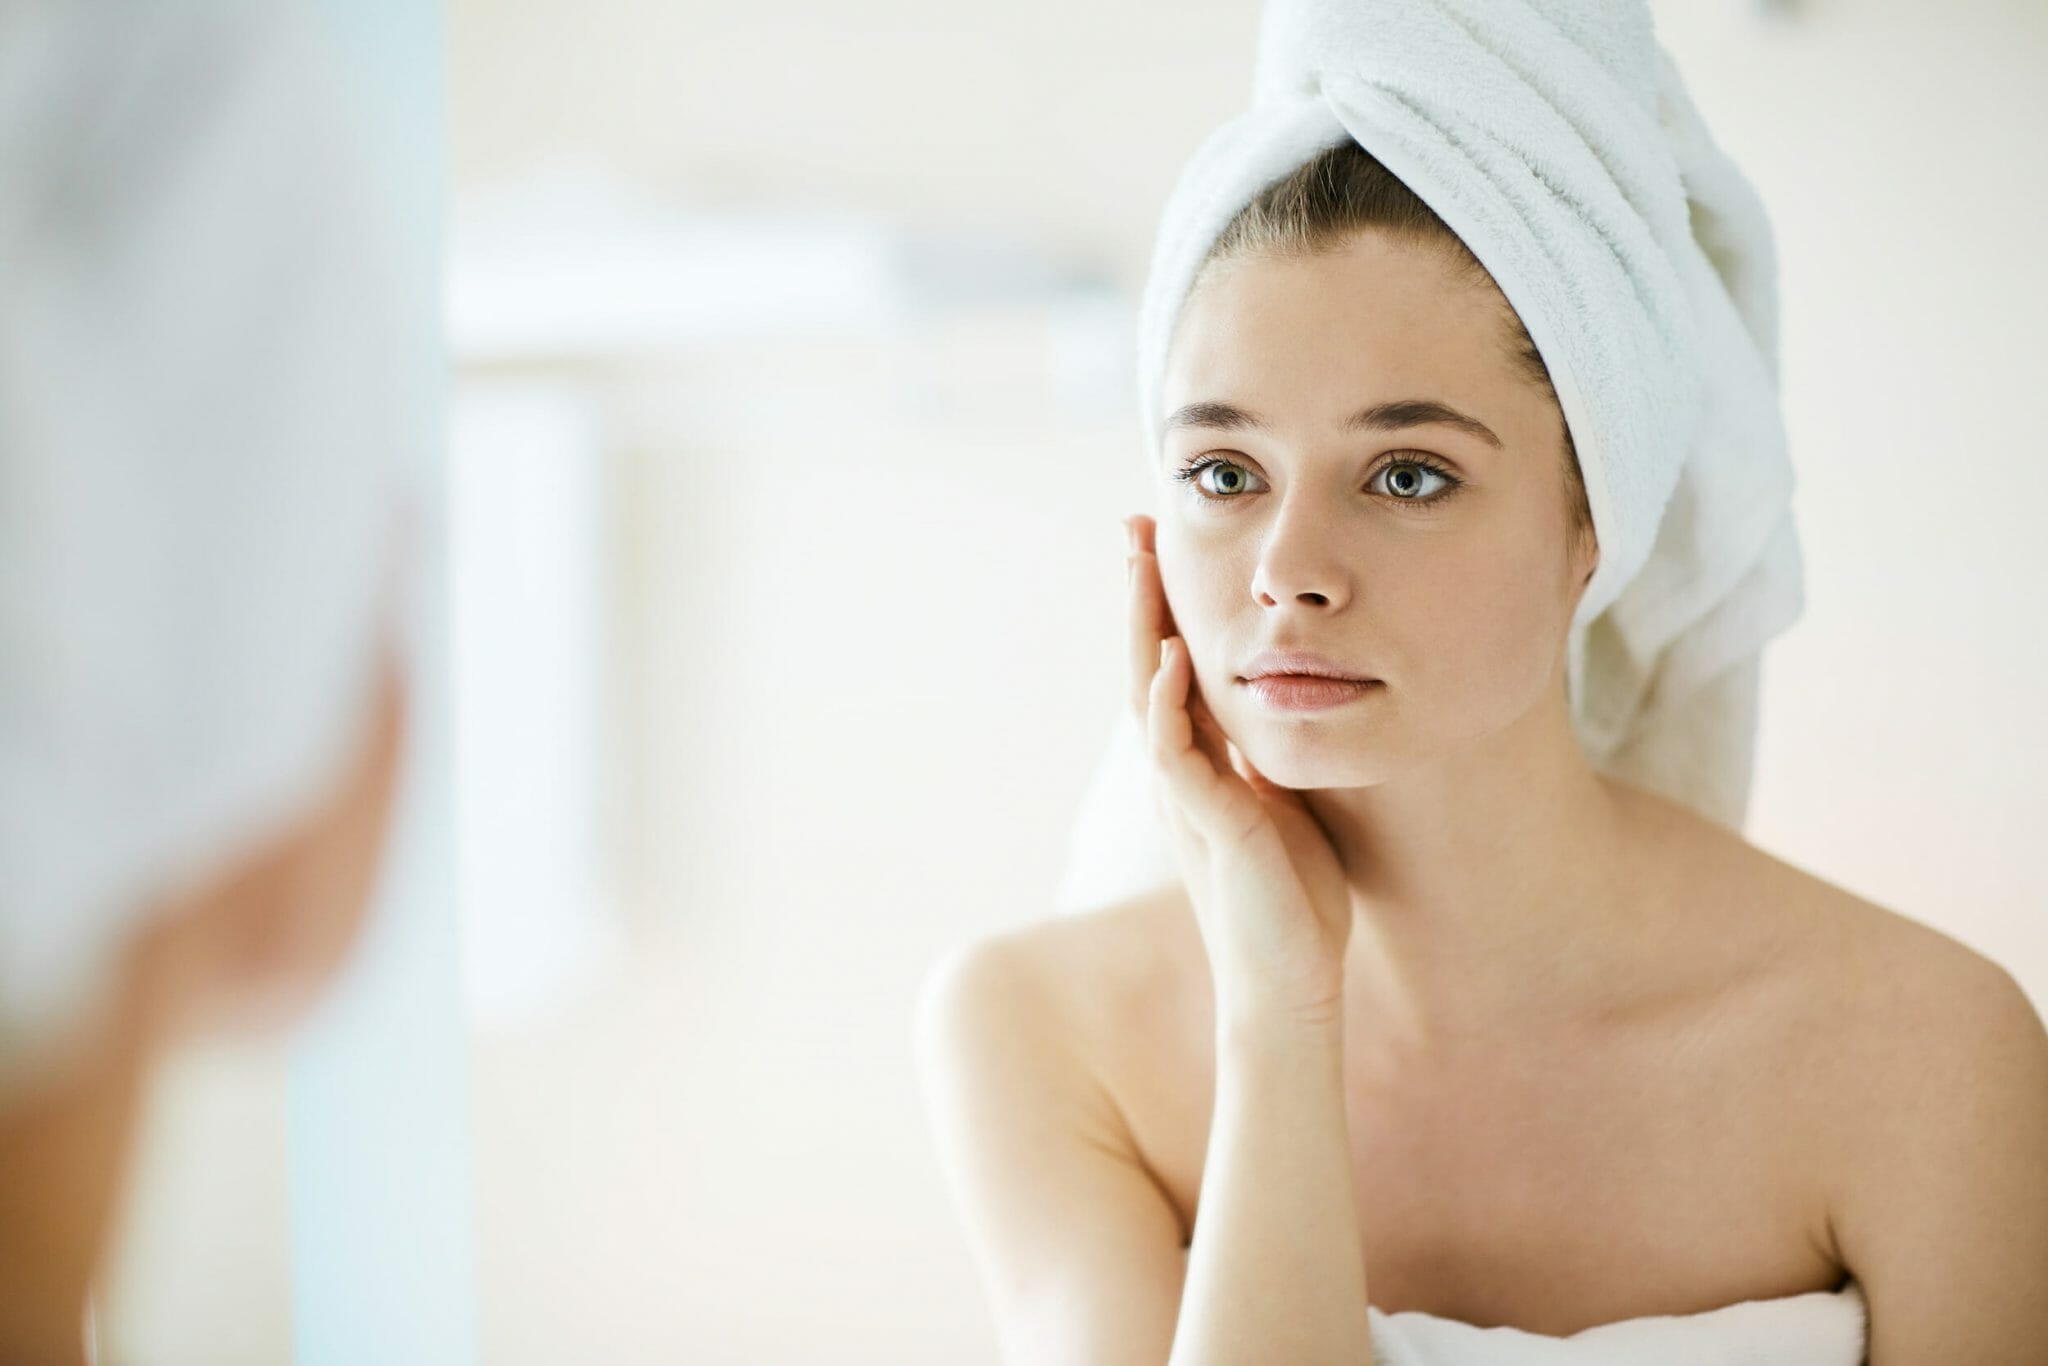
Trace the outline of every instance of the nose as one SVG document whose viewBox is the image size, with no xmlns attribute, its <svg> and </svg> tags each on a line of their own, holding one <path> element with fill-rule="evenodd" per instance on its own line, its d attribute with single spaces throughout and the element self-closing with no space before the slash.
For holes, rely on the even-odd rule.
<svg viewBox="0 0 2048 1366">
<path fill-rule="evenodd" d="M 1331 610 L 1339 609 L 1347 603 L 1351 594 L 1350 573 L 1334 541 L 1336 529 L 1319 529 L 1300 517 L 1289 517 L 1284 509 L 1269 528 L 1251 584 L 1252 594 L 1261 607 L 1273 608 L 1288 604 Z"/>
</svg>

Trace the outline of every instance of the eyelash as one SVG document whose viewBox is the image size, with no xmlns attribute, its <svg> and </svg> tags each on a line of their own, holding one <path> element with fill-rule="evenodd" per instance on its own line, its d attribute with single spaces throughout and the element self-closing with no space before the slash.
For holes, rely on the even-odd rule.
<svg viewBox="0 0 2048 1366">
<path fill-rule="evenodd" d="M 1437 493 L 1427 497 L 1405 498 L 1385 494 L 1395 502 L 1411 506 L 1432 508 L 1441 504 L 1459 492 L 1464 482 L 1435 461 L 1420 455 L 1407 455 L 1381 466 L 1372 476 L 1402 464 L 1426 469 L 1447 482 Z M 1204 491 L 1197 481 L 1201 472 L 1209 467 L 1225 465 L 1243 470 L 1242 465 L 1210 455 L 1200 455 L 1191 458 L 1176 471 L 1173 477 L 1189 486 L 1203 501 L 1216 502 L 1234 501 L 1242 495 L 1216 495 Z"/>
</svg>

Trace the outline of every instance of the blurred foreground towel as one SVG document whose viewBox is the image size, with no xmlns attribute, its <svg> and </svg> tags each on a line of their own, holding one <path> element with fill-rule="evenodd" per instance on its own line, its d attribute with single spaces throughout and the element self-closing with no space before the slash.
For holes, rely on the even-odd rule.
<svg viewBox="0 0 2048 1366">
<path fill-rule="evenodd" d="M 1574 728 L 1593 767 L 1662 794 L 1739 831 L 1748 806 L 1761 649 L 1803 611 L 1802 564 L 1790 503 L 1794 483 L 1777 395 L 1776 247 L 1754 189 L 1712 140 L 1639 0 L 1271 0 L 1263 14 L 1252 106 L 1212 134 L 1187 164 L 1165 207 L 1138 324 L 1138 370 L 1148 458 L 1158 451 L 1162 376 L 1171 332 L 1203 256 L 1231 218 L 1264 188 L 1339 141 L 1355 140 L 1421 197 L 1485 265 L 1539 348 L 1576 446 L 1602 553 L 1570 630 L 1567 671 Z M 1060 903 L 1068 911 L 1105 903 L 1165 882 L 1174 868 L 1157 825 L 1136 723 L 1122 713 L 1081 810 Z"/>
<path fill-rule="evenodd" d="M 11 0 L 0 8 L 0 1074 L 25 1064 L 91 1001 L 137 918 L 298 817 L 362 744 L 387 601 L 402 439 L 391 284 L 377 244 L 390 236 L 355 154 L 309 6 L 294 0 L 204 0 L 165 7 L 87 0 Z"/>
<path fill-rule="evenodd" d="M 1861 1287 L 1852 1279 L 1840 1290 L 1742 1302 L 1697 1314 L 1637 1318 L 1600 1325 L 1563 1338 L 1503 1327 L 1484 1328 L 1415 1311 L 1387 1314 L 1375 1308 L 1369 1311 L 1376 1366 L 1658 1366 L 1861 1366 L 1866 1354 L 1867 1308 Z"/>
</svg>

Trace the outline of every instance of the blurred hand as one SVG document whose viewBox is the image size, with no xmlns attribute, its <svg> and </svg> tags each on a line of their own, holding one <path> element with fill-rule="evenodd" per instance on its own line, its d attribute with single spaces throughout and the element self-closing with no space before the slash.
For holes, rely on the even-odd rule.
<svg viewBox="0 0 2048 1366">
<path fill-rule="evenodd" d="M 324 990 L 355 943 L 374 889 L 401 764 L 407 723 L 407 691 L 395 648 L 387 644 L 381 655 L 369 726 L 357 750 L 312 809 L 217 877 L 185 893 L 147 923 L 131 963 L 153 1034 L 168 1042 L 198 1032 L 279 1027 L 298 1018 Z"/>
<path fill-rule="evenodd" d="M 1345 952 L 1353 922 L 1348 885 L 1328 835 L 1298 793 L 1267 780 L 1226 737 L 1196 685 L 1188 649 L 1172 619 L 1156 555 L 1154 519 L 1140 515 L 1125 520 L 1130 539 L 1128 584 L 1130 700 L 1153 760 L 1160 803 L 1209 956 L 1219 1016 L 1268 1013 L 1331 1023 L 1342 1017 Z"/>
</svg>

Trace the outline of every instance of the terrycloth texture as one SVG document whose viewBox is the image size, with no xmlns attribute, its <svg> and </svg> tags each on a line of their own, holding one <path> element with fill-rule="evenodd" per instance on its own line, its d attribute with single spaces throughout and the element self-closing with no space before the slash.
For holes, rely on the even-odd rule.
<svg viewBox="0 0 2048 1366">
<path fill-rule="evenodd" d="M 0 7 L 0 1074 L 26 1064 L 89 1002 L 135 920 L 181 887 L 242 855 L 332 783 L 364 734 L 381 616 L 388 615 L 402 443 L 391 274 L 377 248 L 386 234 L 366 167 L 355 165 L 343 90 L 329 82 L 309 5 L 240 0 L 140 6 L 111 0 L 9 0 Z"/>
<path fill-rule="evenodd" d="M 1860 1286 L 1851 1279 L 1842 1290 L 1747 1301 L 1696 1314 L 1636 1318 L 1597 1326 L 1563 1338 L 1503 1327 L 1484 1328 L 1415 1311 L 1391 1313 L 1368 1309 L 1376 1366 L 1649 1366 L 1861 1366 L 1866 1356 L 1867 1308 Z"/>
<path fill-rule="evenodd" d="M 1271 0 L 1263 14 L 1253 104 L 1199 147 L 1167 201 L 1139 317 L 1138 367 L 1148 460 L 1157 460 L 1163 373 L 1173 328 L 1201 258 L 1231 217 L 1263 188 L 1335 143 L 1356 140 L 1428 203 L 1491 273 L 1543 355 L 1580 459 L 1602 555 L 1571 626 L 1566 667 L 1575 729 L 1593 766 L 1682 802 L 1738 830 L 1747 811 L 1761 649 L 1803 611 L 1802 563 L 1790 505 L 1793 482 L 1777 394 L 1776 248 L 1753 187 L 1712 141 L 1639 0 Z M 1121 716 L 1083 808 L 1062 898 L 1067 910 L 1100 903 L 1171 877 L 1151 802 L 1135 725 Z"/>
</svg>

